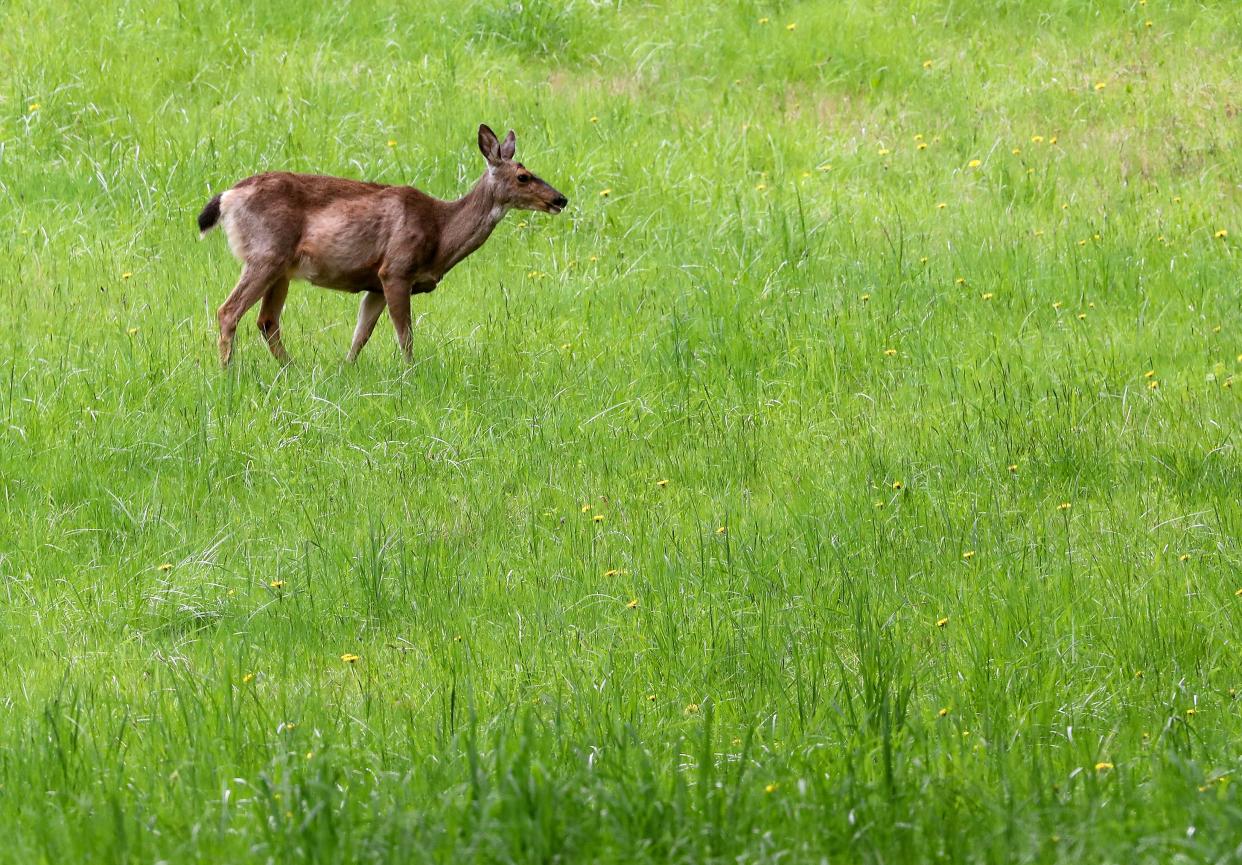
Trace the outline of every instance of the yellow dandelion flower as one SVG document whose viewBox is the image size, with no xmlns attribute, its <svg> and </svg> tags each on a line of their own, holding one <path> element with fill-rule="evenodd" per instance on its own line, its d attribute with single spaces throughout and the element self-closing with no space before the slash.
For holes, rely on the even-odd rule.
<svg viewBox="0 0 1242 865">
<path fill-rule="evenodd" d="M 878 155 L 883 156 L 889 155 L 891 151 L 887 148 L 878 148 Z"/>
<path fill-rule="evenodd" d="M 994 296 L 994 292 L 986 292 L 981 294 L 981 299 L 985 301 L 992 300 Z"/>
<path fill-rule="evenodd" d="M 978 168 L 981 164 L 981 160 L 977 159 L 973 159 L 968 162 L 968 168 Z"/>
<path fill-rule="evenodd" d="M 1021 154 L 1021 148 L 1015 147 L 1011 149 L 1011 155 L 1017 156 Z"/>
<path fill-rule="evenodd" d="M 727 527 L 722 525 L 715 530 L 715 534 L 719 535 L 723 535 L 727 533 Z"/>
<path fill-rule="evenodd" d="M 247 684 L 255 679 L 256 674 L 252 672 L 244 675 L 242 680 L 243 684 Z"/>
<path fill-rule="evenodd" d="M 767 189 L 767 185 L 763 183 L 759 183 L 754 187 L 756 191 L 762 191 Z"/>
<path fill-rule="evenodd" d="M 1178 204 L 1182 203 L 1182 198 L 1179 196 L 1174 196 L 1172 199 L 1173 203 Z"/>
<path fill-rule="evenodd" d="M 646 698 L 648 702 L 652 702 L 652 703 L 656 702 L 657 698 L 656 694 L 649 694 Z"/>
<path fill-rule="evenodd" d="M 766 17 L 759 18 L 757 23 L 761 25 L 765 25 L 769 23 L 770 19 Z"/>
<path fill-rule="evenodd" d="M 1079 313 L 1077 316 L 1078 320 L 1085 320 L 1087 317 L 1086 313 Z"/>
<path fill-rule="evenodd" d="M 340 655 L 340 660 L 348 664 L 353 664 L 360 660 L 360 656 L 356 654 L 348 653 Z"/>
<path fill-rule="evenodd" d="M 818 168 L 816 169 L 822 172 L 828 172 L 832 170 L 832 165 L 828 163 L 823 163 L 816 167 Z"/>
<path fill-rule="evenodd" d="M 1104 90 L 1107 86 L 1105 82 L 1098 82 L 1094 85 L 1094 89 L 1098 92 Z"/>
<path fill-rule="evenodd" d="M 868 302 L 871 298 L 871 295 L 869 293 L 865 293 L 860 296 L 860 300 L 864 303 Z"/>
<path fill-rule="evenodd" d="M 937 210 L 942 210 L 946 208 L 947 204 L 944 202 L 940 202 L 935 205 Z"/>
<path fill-rule="evenodd" d="M 962 559 L 969 560 L 974 558 L 977 553 L 973 550 L 969 550 L 962 553 Z"/>
<path fill-rule="evenodd" d="M 776 792 L 779 788 L 779 784 L 775 783 L 770 783 L 765 786 L 764 790 L 765 794 L 771 794 Z"/>
<path fill-rule="evenodd" d="M 1188 717 L 1192 717 L 1198 715 L 1198 710 L 1194 706 L 1190 708 L 1186 709 L 1185 713 Z"/>
<path fill-rule="evenodd" d="M 1149 29 L 1153 27 L 1153 21 L 1149 19 L 1150 20 L 1145 20 L 1144 25 L 1144 27 Z"/>
<path fill-rule="evenodd" d="M 29 112 L 33 113 L 41 109 L 41 104 L 37 102 L 29 104 L 28 108 Z"/>
<path fill-rule="evenodd" d="M 933 65 L 933 61 L 929 59 L 922 61 L 922 69 L 931 69 Z"/>
<path fill-rule="evenodd" d="M 927 143 L 921 142 L 917 144 L 917 150 L 922 151 L 926 150 L 928 147 Z"/>
<path fill-rule="evenodd" d="M 608 197 L 612 192 L 612 188 L 605 188 L 598 193 L 600 197 Z"/>
<path fill-rule="evenodd" d="M 386 142 L 387 148 L 395 148 L 397 145 L 397 141 L 394 139 L 390 139 Z"/>
<path fill-rule="evenodd" d="M 1031 136 L 1031 143 L 1038 144 L 1044 142 L 1045 139 L 1044 136 L 1036 134 Z"/>
<path fill-rule="evenodd" d="M 1081 247 L 1085 246 L 1087 242 L 1085 239 L 1081 239 L 1077 241 L 1077 244 Z"/>
<path fill-rule="evenodd" d="M 1061 203 L 1061 209 L 1064 210 L 1068 210 L 1070 205 L 1066 202 Z"/>
<path fill-rule="evenodd" d="M 920 142 L 924 140 L 924 136 L 920 133 L 916 133 L 913 137 L 913 141 Z"/>
<path fill-rule="evenodd" d="M 582 513 L 588 513 L 592 509 L 592 505 L 590 503 L 586 503 L 581 506 L 580 511 Z"/>
<path fill-rule="evenodd" d="M 602 523 L 605 519 L 604 515 L 600 514 L 595 514 L 592 518 L 593 522 L 598 523 Z"/>
<path fill-rule="evenodd" d="M 1225 229 L 1220 229 L 1215 232 L 1214 237 L 1217 239 L 1223 239 L 1228 237 L 1228 231 Z"/>
<path fill-rule="evenodd" d="M 938 628 L 942 628 L 946 627 L 949 622 L 949 617 L 942 617 L 936 621 L 936 625 Z"/>
<path fill-rule="evenodd" d="M 1136 670 L 1134 674 L 1134 678 L 1139 679 L 1144 677 L 1144 670 Z"/>
<path fill-rule="evenodd" d="M 1106 762 L 1102 761 L 1095 764 L 1095 770 L 1098 772 L 1103 772 L 1114 769 L 1114 764 L 1110 762 Z"/>
<path fill-rule="evenodd" d="M 1007 466 L 1008 471 L 1012 474 L 1017 473 L 1018 469 L 1018 464 L 1011 464 Z"/>
<path fill-rule="evenodd" d="M 166 562 L 159 565 L 157 569 L 162 572 L 167 572 L 173 568 L 173 564 Z"/>
<path fill-rule="evenodd" d="M 594 116 L 594 115 L 589 118 L 589 122 L 593 124 L 595 124 L 599 122 L 598 116 Z"/>
<path fill-rule="evenodd" d="M 1160 385 L 1158 380 L 1152 380 L 1148 381 L 1147 385 L 1149 389 L 1153 390 L 1158 389 Z"/>
<path fill-rule="evenodd" d="M 126 271 L 121 274 L 121 279 L 126 280 L 130 279 L 133 275 L 133 272 Z"/>
<path fill-rule="evenodd" d="M 137 334 L 139 331 L 139 327 L 132 327 L 127 330 L 128 335 L 132 336 Z"/>
<path fill-rule="evenodd" d="M 896 356 L 899 352 L 894 348 L 888 348 L 884 350 L 884 355 L 890 357 Z"/>
<path fill-rule="evenodd" d="M 896 491 L 903 489 L 904 485 L 902 481 L 896 480 L 891 485 L 893 490 Z"/>
<path fill-rule="evenodd" d="M 1240 588 L 1235 591 L 1235 596 L 1238 597 L 1242 597 L 1242 588 Z"/>
<path fill-rule="evenodd" d="M 1052 305 L 1054 309 L 1059 310 L 1063 305 L 1064 304 L 1060 301 L 1055 301 Z"/>
<path fill-rule="evenodd" d="M 1056 507 L 1060 511 L 1067 511 L 1072 508 L 1072 504 L 1069 502 L 1062 502 Z"/>
<path fill-rule="evenodd" d="M 927 264 L 929 260 L 927 256 L 922 256 L 919 260 L 920 264 Z"/>
<path fill-rule="evenodd" d="M 945 707 L 938 710 L 938 717 L 942 718 L 947 716 L 950 712 L 949 708 Z"/>
<path fill-rule="evenodd" d="M 607 569 L 602 576 L 606 577 L 610 577 L 617 576 L 622 574 L 622 569 Z"/>
<path fill-rule="evenodd" d="M 269 582 L 269 585 L 271 588 L 278 589 L 282 588 L 286 585 L 284 580 L 277 579 Z"/>
<path fill-rule="evenodd" d="M 1049 140 L 1049 144 L 1052 145 L 1056 145 L 1057 143 L 1057 136 L 1052 136 Z"/>
<path fill-rule="evenodd" d="M 1154 378 L 1157 374 L 1154 369 L 1150 369 L 1144 373 L 1144 378 L 1149 379 Z"/>
<path fill-rule="evenodd" d="M 695 703 L 691 703 L 686 706 L 684 711 L 686 715 L 694 714 L 698 713 L 699 709 L 699 705 Z"/>
<path fill-rule="evenodd" d="M 632 610 L 638 608 L 639 602 L 636 598 L 630 600 L 626 605 L 627 609 Z"/>
<path fill-rule="evenodd" d="M 1179 557 L 1179 562 L 1186 562 L 1190 560 L 1191 556 L 1188 554 L 1181 554 Z"/>
<path fill-rule="evenodd" d="M 885 502 L 877 500 L 872 505 L 877 509 L 883 509 L 885 506 Z"/>
<path fill-rule="evenodd" d="M 792 32 L 797 28 L 797 24 L 792 22 L 787 24 L 785 29 Z"/>
</svg>

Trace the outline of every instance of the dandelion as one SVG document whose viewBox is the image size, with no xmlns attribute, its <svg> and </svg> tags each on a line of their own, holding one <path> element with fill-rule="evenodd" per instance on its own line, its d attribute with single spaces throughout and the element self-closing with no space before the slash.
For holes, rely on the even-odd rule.
<svg viewBox="0 0 1242 865">
<path fill-rule="evenodd" d="M 928 146 L 925 142 L 921 142 L 917 144 L 917 150 L 922 151 L 926 150 Z"/>
<path fill-rule="evenodd" d="M 594 116 L 594 115 L 589 118 L 589 122 L 593 124 L 595 124 L 599 122 L 598 116 Z"/>
<path fill-rule="evenodd" d="M 1191 557 L 1189 554 L 1181 554 L 1178 561 L 1183 563 L 1189 561 Z"/>
<path fill-rule="evenodd" d="M 605 198 L 609 196 L 612 192 L 612 188 L 605 188 L 599 192 L 599 197 L 603 197 Z"/>
<path fill-rule="evenodd" d="M 816 168 L 822 172 L 828 172 L 832 170 L 832 165 L 828 163 L 823 163 Z"/>
<path fill-rule="evenodd" d="M 39 111 L 41 108 L 41 104 L 37 102 L 29 104 L 29 112 L 33 113 Z"/>
<path fill-rule="evenodd" d="M 459 635 L 455 635 L 453 638 L 453 642 L 459 643 L 462 642 L 463 638 Z"/>
<path fill-rule="evenodd" d="M 795 30 L 798 24 L 792 22 L 786 25 L 786 30 L 791 32 Z"/>
<path fill-rule="evenodd" d="M 580 511 L 582 513 L 588 513 L 592 509 L 592 505 L 590 503 L 586 503 L 581 506 Z"/>
<path fill-rule="evenodd" d="M 966 284 L 966 278 L 962 277 L 957 277 L 955 280 L 955 284 L 958 286 L 962 286 Z"/>
<path fill-rule="evenodd" d="M 1086 319 L 1087 317 L 1086 313 L 1079 313 L 1077 316 L 1078 320 L 1082 321 Z"/>
<path fill-rule="evenodd" d="M 1144 379 L 1150 379 L 1155 377 L 1157 373 L 1154 369 L 1150 369 L 1144 373 Z"/>
<path fill-rule="evenodd" d="M 1192 717 L 1198 715 L 1198 710 L 1194 706 L 1190 708 L 1186 709 L 1185 713 L 1188 717 Z"/>
<path fill-rule="evenodd" d="M 1098 82 L 1094 85 L 1094 89 L 1098 92 L 1104 90 L 1107 86 L 1105 82 Z"/>
<path fill-rule="evenodd" d="M 1147 386 L 1149 389 L 1154 390 L 1158 389 L 1160 385 L 1159 381 L 1154 379 L 1147 382 Z"/>
<path fill-rule="evenodd" d="M 877 509 L 883 509 L 885 506 L 885 502 L 879 500 L 875 500 L 873 506 Z M 1242 590 L 1239 591 L 1242 592 Z"/>
<path fill-rule="evenodd" d="M 1061 203 L 1061 208 L 1064 212 L 1064 210 L 1068 210 L 1070 205 L 1066 202 Z"/>
<path fill-rule="evenodd" d="M 340 656 L 340 660 L 348 664 L 354 664 L 360 660 L 360 655 L 349 653 L 345 653 Z"/>
<path fill-rule="evenodd" d="M 727 527 L 722 525 L 715 530 L 715 534 L 719 535 L 723 535 L 727 533 Z"/>
<path fill-rule="evenodd" d="M 919 260 L 920 264 L 926 265 L 929 260 L 927 256 L 922 256 Z M 1240 356 L 1240 362 L 1242 362 L 1242 356 Z"/>
<path fill-rule="evenodd" d="M 688 715 L 697 714 L 699 710 L 699 705 L 695 703 L 689 703 L 685 708 L 684 713 Z"/>
<path fill-rule="evenodd" d="M 771 794 L 776 792 L 779 788 L 779 784 L 775 783 L 770 783 L 765 786 L 764 790 L 765 794 Z"/>
<path fill-rule="evenodd" d="M 1018 464 L 1011 464 L 1007 466 L 1008 471 L 1012 474 L 1016 474 L 1018 470 Z"/>
<path fill-rule="evenodd" d="M 1235 591 L 1235 596 L 1238 597 L 1242 597 L 1242 588 L 1240 588 Z"/>
<path fill-rule="evenodd" d="M 1215 232 L 1214 237 L 1217 239 L 1224 239 L 1228 237 L 1228 231 L 1225 229 L 1220 229 Z"/>
<path fill-rule="evenodd" d="M 889 155 L 891 151 L 887 148 L 882 148 L 884 147 L 878 149 L 878 155 L 883 156 Z"/>
<path fill-rule="evenodd" d="M 1015 147 L 1011 149 L 1011 155 L 1017 156 L 1021 154 L 1021 148 Z"/>
<path fill-rule="evenodd" d="M 157 570 L 161 572 L 165 572 L 170 571 L 173 567 L 172 563 L 165 562 L 158 566 Z"/>
<path fill-rule="evenodd" d="M 602 523 L 605 519 L 604 515 L 600 514 L 595 514 L 592 518 L 593 522 L 598 523 Z"/>
<path fill-rule="evenodd" d="M 884 355 L 890 357 L 896 356 L 899 352 L 894 348 L 888 348 L 884 350 Z"/>
<path fill-rule="evenodd" d="M 126 280 L 130 279 L 133 275 L 133 272 L 126 271 L 121 274 L 121 279 Z"/>
<path fill-rule="evenodd" d="M 916 133 L 913 137 L 913 141 L 920 142 L 924 140 L 924 136 L 920 133 Z"/>
<path fill-rule="evenodd" d="M 131 336 L 136 335 L 139 331 L 139 327 L 132 327 L 127 330 L 127 334 Z"/>
<path fill-rule="evenodd" d="M 1134 674 L 1134 678 L 1139 679 L 1143 678 L 1144 674 L 1143 670 L 1136 670 Z"/>
<path fill-rule="evenodd" d="M 902 481 L 896 480 L 891 485 L 893 490 L 896 491 L 903 489 L 904 485 Z"/>
<path fill-rule="evenodd" d="M 761 25 L 765 25 L 769 23 L 770 19 L 766 17 L 759 18 L 757 23 Z"/>
<path fill-rule="evenodd" d="M 949 617 L 942 617 L 936 621 L 936 625 L 938 628 L 942 628 L 946 627 L 949 622 Z"/>
<path fill-rule="evenodd" d="M 1149 29 L 1153 27 L 1153 21 L 1149 19 L 1150 20 L 1145 20 L 1144 25 L 1144 27 Z"/>
<path fill-rule="evenodd" d="M 1052 136 L 1049 140 L 1049 144 L 1052 145 L 1056 145 L 1057 143 L 1057 138 L 1056 136 Z"/>
<path fill-rule="evenodd" d="M 1103 772 L 1114 769 L 1114 763 L 1102 761 L 1095 764 L 1095 770 L 1098 772 Z"/>
<path fill-rule="evenodd" d="M 767 186 L 763 183 L 758 183 L 760 184 L 756 184 L 755 189 L 757 191 L 761 191 L 766 190 Z"/>
<path fill-rule="evenodd" d="M 969 560 L 974 558 L 977 553 L 973 550 L 969 550 L 962 553 L 962 558 L 965 560 Z"/>
<path fill-rule="evenodd" d="M 922 61 L 922 68 L 926 70 L 927 69 L 931 69 L 933 65 L 933 61 L 929 59 Z"/>
<path fill-rule="evenodd" d="M 978 168 L 981 164 L 981 160 L 977 159 L 973 159 L 968 162 L 968 168 Z"/>
<path fill-rule="evenodd" d="M 981 299 L 985 301 L 989 301 L 993 299 L 995 293 L 991 292 L 985 292 L 981 294 Z"/>
<path fill-rule="evenodd" d="M 1070 510 L 1072 506 L 1070 502 L 1061 502 L 1057 507 L 1058 510 L 1063 512 Z"/>
<path fill-rule="evenodd" d="M 1085 246 L 1087 242 L 1085 239 L 1081 239 L 1077 241 L 1077 244 L 1081 247 Z"/>
<path fill-rule="evenodd" d="M 941 210 L 945 209 L 948 205 L 944 202 L 940 202 L 936 204 L 936 209 Z"/>
<path fill-rule="evenodd" d="M 656 694 L 649 694 L 646 698 L 648 702 L 652 702 L 652 703 L 656 702 L 657 698 Z"/>
<path fill-rule="evenodd" d="M 627 609 L 633 610 L 638 608 L 640 602 L 635 598 L 629 601 L 626 605 Z"/>
<path fill-rule="evenodd" d="M 1044 142 L 1045 139 L 1044 136 L 1036 134 L 1037 135 L 1032 135 L 1031 140 L 1032 143 L 1037 144 Z"/>
<path fill-rule="evenodd" d="M 620 569 L 609 569 L 604 572 L 603 577 L 612 577 L 620 575 L 624 572 Z"/>
<path fill-rule="evenodd" d="M 1182 198 L 1179 196 L 1174 196 L 1172 199 L 1173 203 L 1178 204 L 1182 203 Z"/>
<path fill-rule="evenodd" d="M 938 717 L 942 718 L 947 716 L 950 711 L 948 707 L 942 707 L 938 712 Z"/>
<path fill-rule="evenodd" d="M 242 679 L 243 684 L 248 684 L 255 679 L 256 674 L 252 672 L 244 675 Z"/>
<path fill-rule="evenodd" d="M 394 139 L 389 139 L 386 143 L 388 148 L 395 148 L 397 145 L 397 141 Z"/>
<path fill-rule="evenodd" d="M 269 586 L 274 589 L 279 589 L 285 587 L 285 581 L 278 579 L 269 582 Z"/>
</svg>

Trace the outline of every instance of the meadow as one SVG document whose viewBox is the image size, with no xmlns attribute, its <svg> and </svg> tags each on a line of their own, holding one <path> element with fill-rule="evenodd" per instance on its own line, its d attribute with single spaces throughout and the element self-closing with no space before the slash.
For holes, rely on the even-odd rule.
<svg viewBox="0 0 1242 865">
<path fill-rule="evenodd" d="M 341 3 L 10 0 L 0 6 L 0 710 L 0 863 L 418 862 L 1043 862 L 1218 863 L 1242 861 L 1242 462 L 1242 282 L 1239 278 L 1242 9 L 1234 2 L 1143 0 L 783 0 Z M 516 212 L 432 294 L 415 297 L 415 363 L 401 361 L 386 317 L 357 364 L 345 364 L 357 298 L 295 283 L 282 322 L 292 365 L 276 364 L 247 315 L 228 371 L 217 366 L 215 312 L 239 274 L 219 233 L 200 242 L 193 219 L 210 196 L 258 170 L 287 169 L 411 184 L 445 199 L 462 195 L 484 169 L 474 135 L 479 123 L 517 131 L 518 157 L 571 199 L 562 216 Z"/>
</svg>

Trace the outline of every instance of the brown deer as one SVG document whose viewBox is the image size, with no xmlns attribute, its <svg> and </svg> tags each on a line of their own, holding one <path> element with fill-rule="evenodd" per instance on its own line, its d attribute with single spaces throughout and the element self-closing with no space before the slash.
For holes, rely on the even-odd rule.
<svg viewBox="0 0 1242 865">
<path fill-rule="evenodd" d="M 283 362 L 289 360 L 280 337 L 280 317 L 291 279 L 300 278 L 320 287 L 363 294 L 348 360 L 354 360 L 369 338 L 385 306 L 395 327 L 397 341 L 407 361 L 411 360 L 410 296 L 433 291 L 446 273 L 482 245 L 510 208 L 559 213 L 567 204 L 566 197 L 513 159 L 516 145 L 512 129 L 502 142 L 486 124 L 479 127 L 478 145 L 487 162 L 487 170 L 465 197 L 452 201 L 439 200 L 411 187 L 385 185 L 332 177 L 278 172 L 253 175 L 210 200 L 197 219 L 202 236 L 222 222 L 232 253 L 244 264 L 238 284 L 218 310 L 220 362 L 229 365 L 237 323 L 249 308 L 262 299 L 257 325 L 274 357 Z"/>
</svg>

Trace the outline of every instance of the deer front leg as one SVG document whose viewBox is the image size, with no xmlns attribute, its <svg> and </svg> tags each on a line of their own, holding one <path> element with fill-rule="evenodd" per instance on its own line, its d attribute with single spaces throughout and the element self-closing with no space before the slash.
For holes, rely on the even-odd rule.
<svg viewBox="0 0 1242 865">
<path fill-rule="evenodd" d="M 348 363 L 354 361 L 371 336 L 378 319 L 386 307 L 386 300 L 384 295 L 379 292 L 368 291 L 363 293 L 359 309 L 357 324 L 353 337 L 352 344 L 347 356 Z"/>
<path fill-rule="evenodd" d="M 411 282 L 407 279 L 387 278 L 381 277 L 384 298 L 394 327 L 397 342 L 407 362 L 412 362 L 412 339 L 410 313 Z"/>
</svg>

